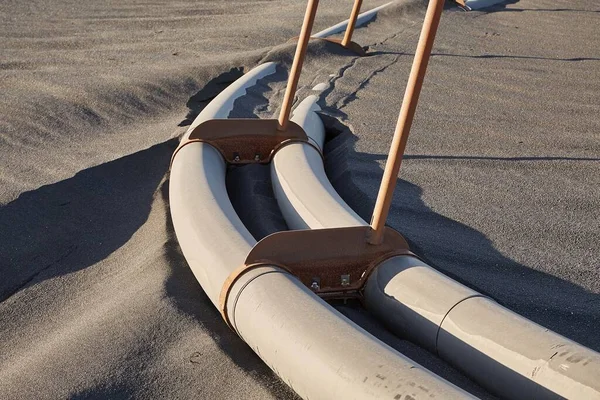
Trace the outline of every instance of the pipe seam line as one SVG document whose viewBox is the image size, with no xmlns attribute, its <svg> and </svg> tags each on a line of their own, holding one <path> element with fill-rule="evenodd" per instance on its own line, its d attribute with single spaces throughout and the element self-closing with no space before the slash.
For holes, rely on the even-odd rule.
<svg viewBox="0 0 600 400">
<path fill-rule="evenodd" d="M 490 300 L 495 303 L 498 303 L 494 299 L 479 293 L 477 294 L 470 295 L 460 300 L 456 303 L 449 309 L 441 320 L 438 326 L 435 343 L 435 348 L 436 356 L 440 357 L 438 346 L 438 342 L 441 329 L 445 319 L 457 306 L 467 300 L 474 298 L 482 298 Z"/>
<path fill-rule="evenodd" d="M 310 147 L 317 151 L 324 163 L 325 157 L 323 151 L 315 140 L 307 134 L 307 141 L 296 139 L 289 139 L 280 143 L 280 145 L 274 148 L 272 153 L 270 157 L 271 161 L 272 161 L 276 154 L 282 149 L 290 145 L 299 143 Z"/>
<path fill-rule="evenodd" d="M 268 270 L 260 272 L 243 283 L 241 287 L 236 291 L 230 313 L 228 313 L 229 317 L 226 321 L 229 326 L 235 331 L 242 340 L 246 341 L 238 330 L 235 320 L 235 311 L 239 299 L 243 291 L 253 282 L 258 278 L 270 274 L 277 273 L 290 275 L 296 277 L 292 274 L 279 266 L 267 263 L 259 265 L 252 269 L 254 271 L 261 268 L 274 268 L 277 270 Z M 229 292 L 231 292 L 235 286 L 246 273 L 252 270 L 246 269 L 230 287 Z M 228 303 L 232 301 L 230 295 L 224 304 L 224 308 L 228 309 Z"/>
</svg>

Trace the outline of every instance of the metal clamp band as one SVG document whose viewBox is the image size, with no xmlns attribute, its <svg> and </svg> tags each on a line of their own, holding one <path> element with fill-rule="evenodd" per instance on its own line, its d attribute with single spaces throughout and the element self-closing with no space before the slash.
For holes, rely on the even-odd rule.
<svg viewBox="0 0 600 400">
<path fill-rule="evenodd" d="M 245 273 L 258 268 L 267 266 L 280 268 L 286 272 L 291 273 L 285 266 L 279 265 L 277 263 L 266 260 L 248 265 L 243 264 L 230 273 L 224 282 L 219 297 L 219 310 L 223 319 L 231 329 L 235 331 L 235 329 L 229 318 L 227 310 L 227 304 L 232 287 Z"/>
<path fill-rule="evenodd" d="M 282 142 L 276 147 L 273 150 L 270 155 L 271 161 L 275 157 L 276 153 L 285 147 L 292 144 L 296 143 L 300 143 L 308 145 L 316 150 L 319 154 L 324 163 L 325 160 L 324 155 L 322 150 L 314 140 L 309 135 L 308 140 L 298 139 L 289 139 Z"/>
</svg>

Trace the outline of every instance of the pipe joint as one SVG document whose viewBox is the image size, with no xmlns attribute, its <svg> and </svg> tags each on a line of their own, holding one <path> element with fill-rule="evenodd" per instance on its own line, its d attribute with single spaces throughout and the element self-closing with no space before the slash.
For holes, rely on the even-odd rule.
<svg viewBox="0 0 600 400">
<path fill-rule="evenodd" d="M 234 320 L 235 305 L 239 296 L 246 287 L 255 279 L 264 274 L 271 273 L 283 273 L 292 274 L 284 266 L 275 264 L 271 262 L 267 263 L 258 262 L 251 264 L 244 264 L 237 268 L 228 276 L 223 285 L 219 297 L 219 310 L 224 320 L 231 329 L 239 333 L 235 327 Z M 233 303 L 229 300 L 233 299 Z"/>
</svg>

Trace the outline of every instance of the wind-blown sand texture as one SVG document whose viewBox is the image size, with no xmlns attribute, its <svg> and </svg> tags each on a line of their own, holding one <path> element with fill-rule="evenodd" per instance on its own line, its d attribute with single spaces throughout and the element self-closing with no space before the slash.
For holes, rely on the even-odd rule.
<svg viewBox="0 0 600 400">
<path fill-rule="evenodd" d="M 7 1 L 0 4 L 2 48 L 0 91 L 0 398 L 295 398 L 293 394 L 224 323 L 192 275 L 178 247 L 168 210 L 168 165 L 179 135 L 212 97 L 247 70 L 264 61 L 290 62 L 295 46 L 285 40 L 298 34 L 305 1 L 241 2 L 35 1 Z M 522 0 L 467 14 L 450 5 L 443 15 L 388 223 L 406 235 L 418 253 L 446 274 L 494 298 L 507 307 L 598 352 L 600 348 L 600 82 L 600 2 L 585 0 Z M 331 133 L 340 133 L 327 144 L 327 170 L 335 186 L 351 206 L 369 220 L 425 10 L 425 1 L 409 0 L 390 6 L 366 27 L 356 30 L 354 40 L 367 48 L 370 56 L 361 58 L 322 41 L 312 41 L 300 83 L 299 98 L 317 93 Z M 340 310 L 401 352 L 479 397 L 490 398 L 489 394 L 436 357 L 389 333 L 360 308 L 340 305 Z M 235 206 L 242 195 L 252 194 L 244 220 L 274 207 L 265 167 L 244 167 L 233 171 L 227 179 Z M 282 98 L 287 73 L 282 67 L 238 101 L 232 116 L 273 117 Z M 347 18 L 351 1 L 321 1 L 315 32 Z M 259 237 L 286 225 L 271 211 L 266 219 L 251 230 Z M 386 1 L 364 1 L 365 11 Z M 322 91 L 311 90 L 324 81 Z"/>
</svg>

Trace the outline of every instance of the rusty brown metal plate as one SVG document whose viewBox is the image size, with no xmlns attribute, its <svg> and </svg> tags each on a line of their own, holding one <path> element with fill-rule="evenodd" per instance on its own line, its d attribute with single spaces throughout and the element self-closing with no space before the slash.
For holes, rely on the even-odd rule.
<svg viewBox="0 0 600 400">
<path fill-rule="evenodd" d="M 334 43 L 351 51 L 355 53 L 360 56 L 365 56 L 366 53 L 362 46 L 351 40 L 346 47 L 342 45 L 342 39 L 330 38 L 325 38 L 311 37 L 311 40 L 321 40 L 329 42 Z M 288 40 L 290 41 L 288 42 L 297 41 L 298 37 L 294 37 Z"/>
<path fill-rule="evenodd" d="M 297 277 L 305 285 L 313 290 L 316 294 L 325 299 L 337 299 L 360 298 L 365 283 L 373 269 L 388 258 L 399 255 L 415 255 L 409 251 L 409 247 L 405 239 L 396 231 L 386 226 L 384 232 L 383 242 L 377 246 L 367 243 L 367 236 L 371 230 L 370 226 L 326 229 L 283 231 L 267 236 L 256 244 L 247 256 L 245 263 L 232 272 L 225 281 L 219 296 L 219 305 L 222 316 L 229 326 L 233 329 L 227 313 L 227 301 L 231 287 L 244 273 L 262 266 L 277 266 Z"/>
<path fill-rule="evenodd" d="M 395 255 L 410 254 L 409 247 L 405 239 L 393 229 L 386 227 L 383 242 L 379 245 L 372 245 L 367 242 L 367 236 L 371 228 L 367 226 L 327 229 L 287 231 L 279 232 L 266 237 L 256 244 L 245 259 L 245 265 L 270 264 L 281 265 L 301 280 L 304 284 L 323 297 L 331 297 L 342 298 L 349 297 L 361 290 L 372 269 L 381 262 Z"/>
<path fill-rule="evenodd" d="M 342 39 L 328 38 L 317 38 L 319 39 L 328 41 L 334 43 L 338 44 L 343 47 L 355 53 L 361 57 L 366 55 L 366 53 L 362 46 L 353 41 L 350 41 L 347 46 L 342 45 Z"/>
<path fill-rule="evenodd" d="M 300 141 L 312 145 L 302 127 L 292 121 L 289 122 L 285 131 L 279 131 L 279 122 L 275 119 L 210 119 L 197 126 L 191 133 L 188 141 L 182 143 L 176 151 L 187 144 L 200 141 L 208 143 L 217 149 L 228 163 L 233 164 L 268 163 L 278 148 L 292 141 Z"/>
</svg>

